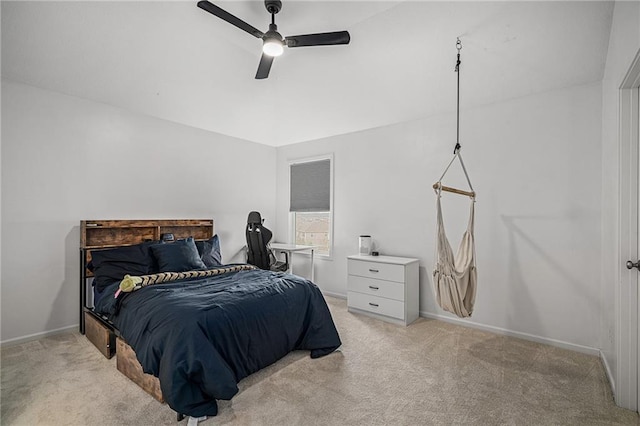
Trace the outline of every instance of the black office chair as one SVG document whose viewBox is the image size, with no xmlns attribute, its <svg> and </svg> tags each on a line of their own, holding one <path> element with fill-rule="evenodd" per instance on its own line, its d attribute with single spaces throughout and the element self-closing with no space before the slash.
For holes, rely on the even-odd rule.
<svg viewBox="0 0 640 426">
<path fill-rule="evenodd" d="M 265 270 L 280 271 L 285 271 L 289 269 L 287 252 L 285 254 L 285 261 L 279 261 L 269 247 L 269 243 L 272 237 L 272 232 L 267 228 L 262 225 L 263 221 L 259 212 L 253 211 L 248 214 L 246 231 L 247 251 L 247 263 L 251 264 Z"/>
</svg>

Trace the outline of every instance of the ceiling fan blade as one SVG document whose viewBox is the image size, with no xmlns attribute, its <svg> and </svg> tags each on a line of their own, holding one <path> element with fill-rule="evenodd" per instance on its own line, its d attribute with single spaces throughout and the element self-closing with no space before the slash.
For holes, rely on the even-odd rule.
<svg viewBox="0 0 640 426">
<path fill-rule="evenodd" d="M 197 3 L 198 7 L 220 18 L 242 30 L 258 38 L 262 38 L 264 35 L 264 33 L 238 18 L 206 0 L 202 0 Z"/>
<path fill-rule="evenodd" d="M 263 53 L 261 57 L 257 72 L 255 78 L 256 79 L 264 79 L 268 77 L 274 58 L 273 56 L 270 56 Z"/>
<path fill-rule="evenodd" d="M 337 32 L 333 32 L 313 34 L 290 36 L 286 37 L 285 40 L 288 47 L 301 47 L 308 46 L 331 45 L 349 44 L 350 40 L 350 34 L 346 31 L 341 31 Z"/>
</svg>

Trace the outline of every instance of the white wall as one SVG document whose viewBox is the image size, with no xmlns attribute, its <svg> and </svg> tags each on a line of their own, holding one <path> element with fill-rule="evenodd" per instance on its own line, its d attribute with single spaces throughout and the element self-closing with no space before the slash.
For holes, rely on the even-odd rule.
<svg viewBox="0 0 640 426">
<path fill-rule="evenodd" d="M 618 183 L 619 171 L 618 121 L 619 89 L 624 77 L 640 47 L 640 2 L 617 1 L 615 5 L 611 32 L 603 82 L 602 155 L 603 182 L 602 187 L 602 208 L 603 214 L 602 227 L 603 245 L 601 298 L 603 305 L 602 322 L 601 320 L 602 351 L 611 371 L 611 379 L 616 376 L 615 329 L 616 305 L 617 271 L 621 266 L 618 262 L 618 219 L 619 187 Z"/>
<path fill-rule="evenodd" d="M 536 336 L 582 350 L 599 347 L 599 322 L 603 311 L 600 298 L 601 148 L 601 84 L 593 84 L 543 93 L 462 112 L 461 137 L 465 162 L 478 195 L 476 221 L 476 240 L 479 286 L 475 312 L 470 322 L 487 327 Z M 288 160 L 330 153 L 334 153 L 335 254 L 333 260 L 316 261 L 316 281 L 321 288 L 330 293 L 346 295 L 346 256 L 357 252 L 357 236 L 362 233 L 371 234 L 383 254 L 416 257 L 420 259 L 420 307 L 422 315 L 442 315 L 449 318 L 435 303 L 431 274 L 434 260 L 435 198 L 431 185 L 437 180 L 451 157 L 455 139 L 455 115 L 447 114 L 416 121 L 282 147 L 277 150 L 277 201 L 278 229 L 287 230 L 288 202 Z M 446 194 L 442 200 L 448 234 L 455 251 L 467 219 L 468 198 Z M 460 167 L 456 164 L 444 181 L 455 186 L 465 186 Z"/>
<path fill-rule="evenodd" d="M 82 219 L 185 218 L 214 218 L 216 230 L 221 237 L 223 257 L 226 261 L 243 260 L 234 256 L 244 244 L 244 228 L 249 210 L 260 210 L 267 217 L 273 217 L 275 210 L 275 148 L 185 126 L 93 102 L 2 80 L 2 271 L 1 340 L 5 341 L 71 326 L 78 323 L 79 277 L 79 224 Z"/>
</svg>

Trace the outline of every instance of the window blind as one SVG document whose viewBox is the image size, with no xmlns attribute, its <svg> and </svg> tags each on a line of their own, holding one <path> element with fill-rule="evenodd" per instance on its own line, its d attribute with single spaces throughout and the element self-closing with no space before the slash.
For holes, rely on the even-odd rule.
<svg viewBox="0 0 640 426">
<path fill-rule="evenodd" d="M 330 182 L 331 178 L 330 173 L 331 159 L 322 160 L 293 164 L 290 165 L 290 212 L 317 212 L 330 211 Z"/>
</svg>

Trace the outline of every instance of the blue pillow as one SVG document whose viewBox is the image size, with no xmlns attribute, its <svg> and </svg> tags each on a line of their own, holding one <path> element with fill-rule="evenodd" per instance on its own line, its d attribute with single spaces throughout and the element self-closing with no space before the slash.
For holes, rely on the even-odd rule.
<svg viewBox="0 0 640 426">
<path fill-rule="evenodd" d="M 179 240 L 173 243 L 159 244 L 151 246 L 151 250 L 158 263 L 159 272 L 183 272 L 193 270 L 206 269 L 206 265 L 201 260 L 193 238 L 191 237 L 184 240 Z"/>
<path fill-rule="evenodd" d="M 219 239 L 217 234 L 213 236 L 213 237 L 206 241 L 195 241 L 201 259 L 207 268 L 213 268 L 222 265 L 222 260 Z"/>
<path fill-rule="evenodd" d="M 126 274 L 134 275 L 138 276 L 153 273 L 155 268 L 154 259 L 151 253 L 150 248 L 153 243 L 144 243 L 136 245 L 120 247 L 106 250 L 91 250 L 91 262 L 86 266 L 94 273 L 94 278 L 93 285 L 100 291 L 115 281 L 122 280 Z"/>
</svg>

